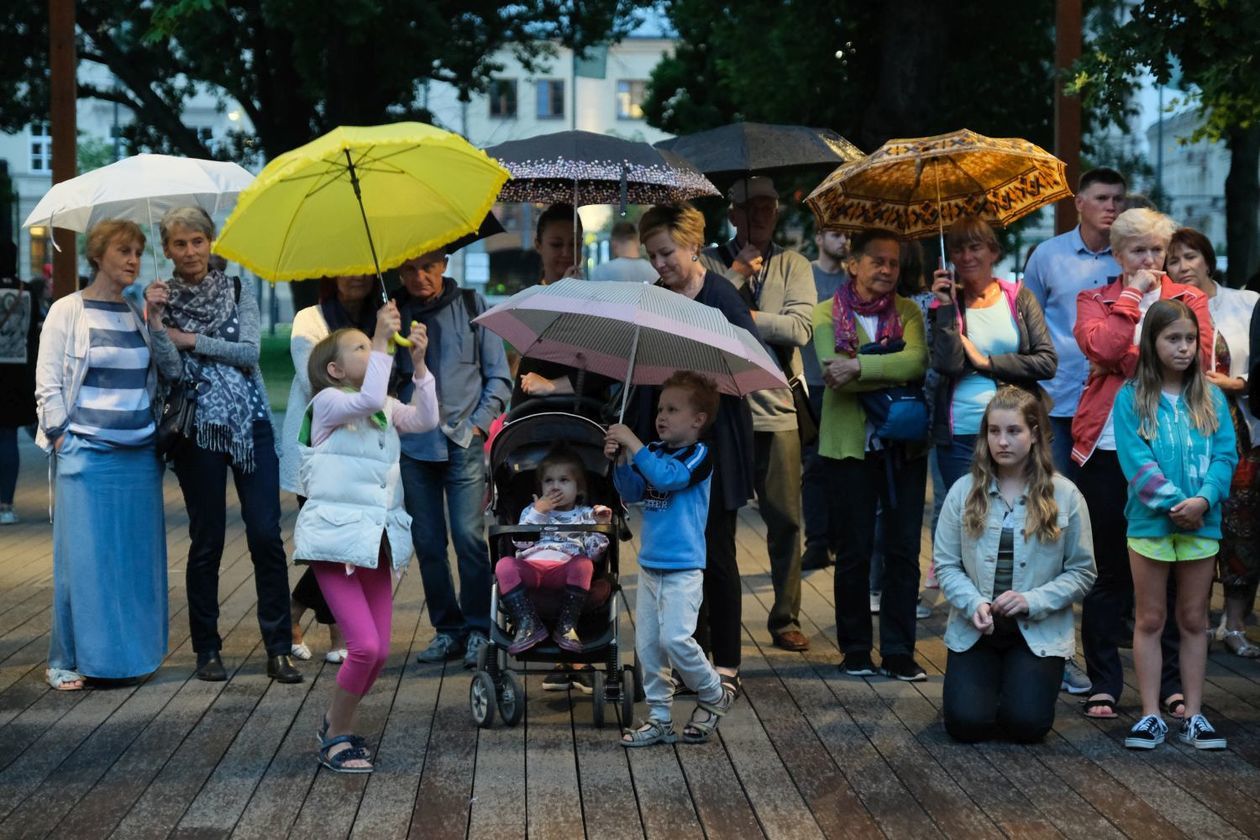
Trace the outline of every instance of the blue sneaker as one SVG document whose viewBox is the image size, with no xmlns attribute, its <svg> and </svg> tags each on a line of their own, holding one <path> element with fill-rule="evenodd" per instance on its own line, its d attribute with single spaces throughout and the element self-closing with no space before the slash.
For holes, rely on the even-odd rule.
<svg viewBox="0 0 1260 840">
<path fill-rule="evenodd" d="M 1163 743 L 1168 731 L 1167 725 L 1158 715 L 1145 715 L 1132 728 L 1124 741 L 1124 747 L 1132 749 L 1153 749 Z"/>
</svg>

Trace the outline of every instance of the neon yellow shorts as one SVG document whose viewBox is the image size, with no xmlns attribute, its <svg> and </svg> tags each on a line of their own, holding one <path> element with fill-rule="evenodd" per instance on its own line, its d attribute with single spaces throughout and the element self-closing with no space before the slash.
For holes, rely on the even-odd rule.
<svg viewBox="0 0 1260 840">
<path fill-rule="evenodd" d="M 1183 534 L 1173 534 L 1167 536 L 1152 538 L 1139 538 L 1131 537 L 1127 539 L 1128 548 L 1143 556 L 1160 562 L 1171 562 L 1199 560 L 1216 556 L 1219 551 L 1219 541 L 1215 539 Z"/>
</svg>

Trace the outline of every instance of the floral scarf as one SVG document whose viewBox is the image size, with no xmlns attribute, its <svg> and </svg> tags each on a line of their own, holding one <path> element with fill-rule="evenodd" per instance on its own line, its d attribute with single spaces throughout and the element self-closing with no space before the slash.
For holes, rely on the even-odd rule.
<svg viewBox="0 0 1260 840">
<path fill-rule="evenodd" d="M 195 424 L 198 446 L 211 451 L 228 453 L 233 463 L 250 473 L 254 467 L 253 419 L 250 372 L 190 351 L 182 351 L 185 377 L 197 382 Z M 169 281 L 170 296 L 163 319 L 165 324 L 186 332 L 218 339 L 224 324 L 231 319 L 236 309 L 234 281 L 220 271 L 212 270 L 198 283 L 188 283 L 178 278 Z"/>
<path fill-rule="evenodd" d="M 878 329 L 873 341 L 879 344 L 885 344 L 902 338 L 903 328 L 895 303 L 896 295 L 895 291 L 869 301 L 863 300 L 855 293 L 853 280 L 841 284 L 833 297 L 833 321 L 836 353 L 852 358 L 858 354 L 858 337 L 855 313 L 864 316 L 878 316 Z"/>
</svg>

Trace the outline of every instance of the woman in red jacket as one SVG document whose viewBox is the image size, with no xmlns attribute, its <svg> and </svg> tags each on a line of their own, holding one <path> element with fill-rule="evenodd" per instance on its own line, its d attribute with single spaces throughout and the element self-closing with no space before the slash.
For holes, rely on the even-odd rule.
<svg viewBox="0 0 1260 840">
<path fill-rule="evenodd" d="M 1073 423 L 1073 459 L 1082 466 L 1077 483 L 1089 508 L 1098 576 L 1082 604 L 1082 643 L 1093 694 L 1083 703 L 1085 716 L 1112 719 L 1124 682 L 1118 648 L 1125 630 L 1124 619 L 1132 603 L 1133 585 L 1126 544 L 1124 510 L 1128 490 L 1116 453 L 1111 407 L 1123 382 L 1134 375 L 1138 356 L 1137 340 L 1146 310 L 1157 300 L 1178 299 L 1189 305 L 1203 326 L 1212 324 L 1206 295 L 1193 287 L 1174 283 L 1162 270 L 1175 223 L 1169 217 L 1149 209 L 1133 209 L 1120 214 L 1110 230 L 1112 251 L 1121 268 L 1121 275 L 1105 286 L 1080 292 L 1074 334 L 1091 368 Z M 1178 672 L 1176 631 L 1163 636 L 1163 670 L 1160 693 L 1166 715 L 1179 718 L 1184 710 Z M 1204 369 L 1210 366 L 1213 330 L 1201 329 L 1199 339 Z"/>
</svg>

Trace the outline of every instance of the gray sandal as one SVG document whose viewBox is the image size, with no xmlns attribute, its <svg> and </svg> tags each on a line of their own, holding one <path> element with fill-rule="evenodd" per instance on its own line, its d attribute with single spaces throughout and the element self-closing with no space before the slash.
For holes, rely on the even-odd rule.
<svg viewBox="0 0 1260 840">
<path fill-rule="evenodd" d="M 735 692 L 728 686 L 724 684 L 721 699 L 715 703 L 699 701 L 693 711 L 690 719 L 683 729 L 682 739 L 685 743 L 696 744 L 706 742 L 717 729 L 721 719 L 730 709 L 736 698 Z M 698 720 L 697 716 L 703 712 L 707 716 L 702 720 Z"/>
<path fill-rule="evenodd" d="M 678 740 L 672 722 L 663 722 L 649 717 L 636 729 L 627 728 L 623 730 L 620 742 L 623 747 L 632 748 L 651 746 L 659 743 L 672 744 Z"/>
</svg>

